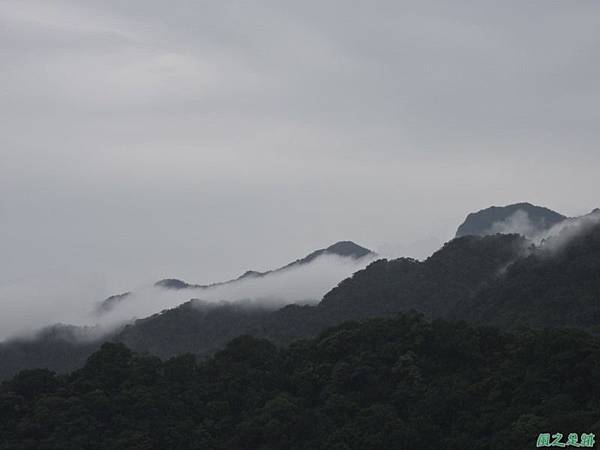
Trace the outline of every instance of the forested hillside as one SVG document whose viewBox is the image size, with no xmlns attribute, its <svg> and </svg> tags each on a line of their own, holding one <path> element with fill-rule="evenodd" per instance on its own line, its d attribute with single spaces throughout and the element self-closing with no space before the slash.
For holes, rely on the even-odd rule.
<svg viewBox="0 0 600 450">
<path fill-rule="evenodd" d="M 210 305 L 200 302 L 192 302 L 126 327 L 115 339 L 138 351 L 146 351 L 165 357 L 186 351 L 205 355 L 217 349 L 233 337 L 245 334 L 268 338 L 277 343 L 287 343 L 297 338 L 313 336 L 325 328 L 352 319 L 387 316 L 412 309 L 423 312 L 429 317 L 443 317 L 460 301 L 471 296 L 496 278 L 502 268 L 520 256 L 526 246 L 523 238 L 516 235 L 497 235 L 483 237 L 469 236 L 453 240 L 424 262 L 403 258 L 391 261 L 378 260 L 331 290 L 317 306 L 292 305 L 273 312 L 240 305 Z"/>
<path fill-rule="evenodd" d="M 546 327 L 574 327 L 586 329 L 595 333 L 600 332 L 600 226 L 589 224 L 579 233 L 573 236 L 557 236 L 555 240 L 511 264 L 503 275 L 473 296 L 462 301 L 452 313 L 450 317 L 494 325 L 505 328 L 513 328 L 521 326 Z"/>
<path fill-rule="evenodd" d="M 597 333 L 600 322 L 600 227 L 592 221 L 575 235 L 566 237 L 561 235 L 538 247 L 519 235 L 466 236 L 452 240 L 425 261 L 404 258 L 377 261 L 342 282 L 314 306 L 290 305 L 275 311 L 252 304 L 236 303 L 209 303 L 195 300 L 136 322 L 104 339 L 123 343 L 135 351 L 146 352 L 165 358 L 188 352 L 204 357 L 221 348 L 230 340 L 243 334 L 266 338 L 277 344 L 286 344 L 296 339 L 314 336 L 324 329 L 348 320 L 390 316 L 402 311 L 417 310 L 430 319 L 445 318 L 494 325 L 504 329 L 524 327 L 574 327 Z M 44 367 L 63 372 L 78 367 L 88 355 L 100 346 L 101 341 L 87 342 L 83 345 L 50 330 L 34 340 L 10 342 L 0 345 L 0 377 L 11 376 L 21 368 Z"/>
<path fill-rule="evenodd" d="M 44 370 L 27 370 L 0 386 L 0 449 L 60 449 L 69 448 L 104 449 L 324 449 L 489 450 L 534 448 L 539 432 L 592 432 L 598 429 L 600 345 L 597 339 L 578 331 L 530 331 L 515 336 L 492 329 L 442 321 L 428 322 L 418 315 L 406 313 L 395 318 L 350 322 L 328 330 L 313 340 L 301 341 L 282 349 L 267 341 L 250 337 L 238 337 L 212 358 L 199 363 L 189 354 L 162 362 L 157 357 L 135 354 L 121 344 L 106 344 L 90 358 L 84 368 L 63 377 Z"/>
</svg>

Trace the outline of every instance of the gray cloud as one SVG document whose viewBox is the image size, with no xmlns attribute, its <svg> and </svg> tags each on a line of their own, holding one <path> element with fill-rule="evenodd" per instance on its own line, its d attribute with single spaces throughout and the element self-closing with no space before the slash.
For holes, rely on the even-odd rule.
<svg viewBox="0 0 600 450">
<path fill-rule="evenodd" d="M 430 251 L 432 235 L 441 242 L 451 237 L 466 213 L 490 205 L 527 200 L 575 216 L 596 207 L 600 102 L 599 77 L 600 5 L 594 2 L 352 2 L 330 1 L 284 2 L 33 1 L 0 2 L 0 251 L 0 286 L 32 285 L 32 295 L 50 311 L 55 300 L 38 294 L 34 286 L 82 279 L 104 297 L 169 275 L 204 282 L 232 277 L 248 269 L 262 270 L 287 263 L 290 255 L 301 255 L 344 238 L 377 249 L 409 249 L 418 257 Z M 80 287 L 66 297 L 75 303 Z M 417 249 L 412 242 L 428 242 Z"/>
</svg>

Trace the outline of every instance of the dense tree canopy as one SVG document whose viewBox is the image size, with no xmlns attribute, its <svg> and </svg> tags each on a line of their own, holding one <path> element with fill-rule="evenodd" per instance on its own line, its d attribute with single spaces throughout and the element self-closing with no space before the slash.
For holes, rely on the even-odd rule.
<svg viewBox="0 0 600 450">
<path fill-rule="evenodd" d="M 25 370 L 0 387 L 0 449 L 126 449 L 360 449 L 455 450 L 476 449 L 532 449 L 540 432 L 598 432 L 598 410 L 600 403 L 600 341 L 584 332 L 563 330 L 528 331 L 514 336 L 492 329 L 438 320 L 430 323 L 418 314 L 404 314 L 394 318 L 352 322 L 328 330 L 312 340 L 300 341 L 281 349 L 268 341 L 246 336 L 235 339 L 213 357 L 198 363 L 192 355 L 184 355 L 162 362 L 156 357 L 137 354 L 117 342 L 106 344 L 89 358 L 84 368 L 60 377 L 46 370 Z"/>
</svg>

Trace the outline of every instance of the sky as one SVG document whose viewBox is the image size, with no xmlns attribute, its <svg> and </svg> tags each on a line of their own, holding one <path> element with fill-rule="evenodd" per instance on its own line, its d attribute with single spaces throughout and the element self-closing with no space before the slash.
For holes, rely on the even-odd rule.
<svg viewBox="0 0 600 450">
<path fill-rule="evenodd" d="M 307 1 L 104 1 L 1 0 L 0 8 L 0 293 L 24 292 L 41 303 L 87 296 L 102 298 L 169 276 L 200 284 L 232 278 L 246 271 L 276 268 L 339 240 L 351 240 L 386 255 L 424 257 L 451 237 L 468 212 L 526 200 L 574 216 L 598 207 L 600 155 L 600 3 L 595 1 Z"/>
</svg>

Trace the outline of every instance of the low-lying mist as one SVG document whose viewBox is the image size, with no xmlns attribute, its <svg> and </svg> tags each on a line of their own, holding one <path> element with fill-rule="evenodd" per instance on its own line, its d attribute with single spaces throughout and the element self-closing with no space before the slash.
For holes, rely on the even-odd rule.
<svg viewBox="0 0 600 450">
<path fill-rule="evenodd" d="M 68 283 L 49 280 L 0 286 L 0 301 L 3 305 L 3 313 L 0 317 L 0 340 L 16 336 L 21 337 L 34 336 L 37 330 L 58 323 L 63 323 L 89 327 L 70 334 L 82 339 L 99 336 L 135 319 L 145 317 L 179 305 L 192 299 L 199 299 L 206 302 L 239 302 L 273 309 L 292 303 L 316 303 L 333 287 L 374 260 L 374 255 L 356 259 L 324 254 L 310 263 L 271 273 L 263 277 L 248 278 L 207 289 L 167 289 L 150 285 L 134 290 L 110 311 L 100 316 L 95 315 L 98 304 L 105 299 L 97 297 L 89 281 L 72 279 Z"/>
<path fill-rule="evenodd" d="M 273 309 L 292 303 L 318 303 L 323 295 L 343 280 L 362 268 L 375 259 L 374 257 L 366 257 L 358 259 L 348 258 L 332 255 L 322 255 L 310 263 L 271 273 L 262 277 L 246 278 L 230 283 L 209 288 L 168 289 L 152 286 L 134 292 L 100 319 L 100 324 L 113 323 L 137 317 L 143 317 L 178 305 L 191 299 L 198 299 L 207 302 L 243 302 L 249 305 L 254 304 Z"/>
<path fill-rule="evenodd" d="M 546 230 L 540 230 L 536 226 L 530 219 L 529 215 L 526 211 L 518 210 L 505 220 L 494 223 L 487 234 L 499 233 L 504 234 L 519 234 L 527 238 L 529 243 L 540 249 L 551 253 L 558 250 L 568 244 L 571 240 L 588 231 L 593 227 L 600 224 L 600 210 L 596 210 L 589 214 L 572 218 L 568 218 Z"/>
<path fill-rule="evenodd" d="M 536 244 L 548 251 L 555 251 L 559 250 L 569 243 L 573 239 L 582 234 L 588 232 L 591 228 L 600 224 L 600 211 L 596 210 L 594 212 L 580 217 L 569 219 L 557 224 L 547 231 L 536 235 L 535 240 Z"/>
<path fill-rule="evenodd" d="M 64 334 L 79 340 L 97 338 L 137 318 L 143 318 L 177 306 L 192 299 L 210 303 L 229 302 L 274 309 L 292 303 L 317 303 L 326 293 L 340 282 L 373 261 L 377 257 L 369 256 L 359 259 L 347 258 L 334 255 L 322 255 L 310 263 L 271 273 L 263 277 L 247 278 L 210 288 L 167 289 L 150 284 L 133 289 L 131 293 L 108 312 L 98 316 L 98 306 L 106 297 L 104 290 L 91 278 L 73 276 L 69 279 L 54 276 L 35 280 L 17 281 L 0 285 L 0 303 L 4 306 L 0 315 L 0 341 L 12 337 L 34 337 L 38 330 L 58 323 L 76 325 L 83 328 L 75 329 L 64 327 Z M 551 255 L 576 237 L 600 223 L 600 211 L 579 217 L 567 219 L 547 230 L 541 231 L 536 229 L 526 212 L 519 211 L 506 220 L 495 224 L 489 232 L 500 233 L 518 233 L 528 238 L 528 244 Z"/>
</svg>

